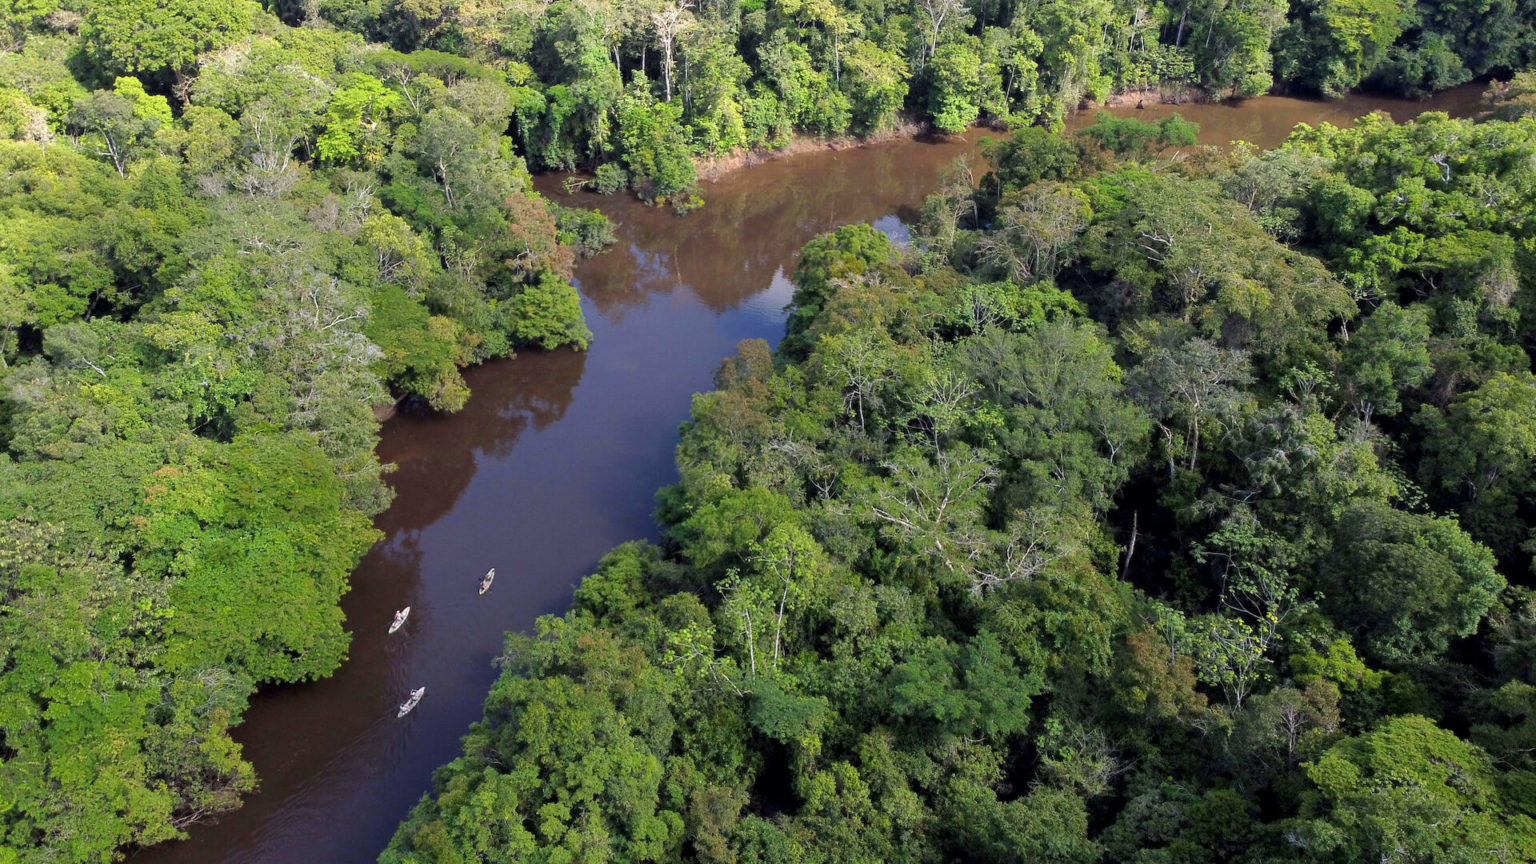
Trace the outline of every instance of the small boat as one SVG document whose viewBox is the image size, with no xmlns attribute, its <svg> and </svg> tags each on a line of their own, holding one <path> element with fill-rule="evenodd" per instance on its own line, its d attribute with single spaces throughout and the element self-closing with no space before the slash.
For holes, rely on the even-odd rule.
<svg viewBox="0 0 1536 864">
<path fill-rule="evenodd" d="M 408 700 L 400 705 L 398 710 L 397 717 L 403 717 L 415 708 L 424 696 L 427 689 L 423 686 L 411 692 Z"/>
<path fill-rule="evenodd" d="M 485 575 L 479 586 L 479 594 L 484 595 L 491 587 L 496 574 L 494 568 L 490 568 Z"/>
<path fill-rule="evenodd" d="M 389 634 L 393 634 L 401 628 L 407 619 L 411 611 L 411 607 L 407 606 L 396 613 L 388 630 Z"/>
</svg>

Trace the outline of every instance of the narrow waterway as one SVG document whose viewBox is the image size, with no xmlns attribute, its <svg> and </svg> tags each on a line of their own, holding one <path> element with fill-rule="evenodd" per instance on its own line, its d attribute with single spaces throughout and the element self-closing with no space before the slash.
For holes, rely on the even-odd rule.
<svg viewBox="0 0 1536 864">
<path fill-rule="evenodd" d="M 800 154 L 737 172 L 705 187 L 707 207 L 686 219 L 618 197 L 564 196 L 554 178 L 540 178 L 541 189 L 564 203 L 600 207 L 617 223 L 618 244 L 578 267 L 577 276 L 593 341 L 590 351 L 534 353 L 471 370 L 466 376 L 474 394 L 464 411 L 452 416 L 401 416 L 386 422 L 378 453 L 399 469 L 389 477 L 398 499 L 376 522 L 386 537 L 362 560 L 344 604 L 353 638 L 349 661 L 332 677 L 318 683 L 271 688 L 258 695 L 237 734 L 262 783 L 241 810 L 192 829 L 190 839 L 136 853 L 134 864 L 245 862 L 371 863 L 414 802 L 428 789 L 432 770 L 457 756 L 460 736 L 479 715 L 505 630 L 527 630 L 539 615 L 563 611 L 577 582 L 609 548 L 630 539 L 653 537 L 652 494 L 675 477 L 671 454 L 692 394 L 709 388 L 713 371 L 741 338 L 779 339 L 792 288 L 785 277 L 805 240 L 840 225 L 866 221 L 899 237 L 944 166 L 961 156 L 975 160 L 982 129 L 961 137 Z M 1462 88 L 1421 104 L 1357 97 L 1327 104 L 1266 96 L 1236 107 L 1200 105 L 1113 109 L 1153 121 L 1176 111 L 1201 124 L 1203 143 L 1224 144 L 1236 138 L 1272 147 L 1298 122 L 1342 122 L 1376 109 L 1404 119 L 1427 109 L 1467 115 L 1476 109 L 1478 89 Z M 394 708 L 411 687 L 429 687 L 420 708 L 397 721 Z M 391 614 L 405 604 L 414 610 L 400 634 L 385 635 Z M 476 595 L 477 580 L 492 565 L 499 575 L 487 596 Z"/>
</svg>

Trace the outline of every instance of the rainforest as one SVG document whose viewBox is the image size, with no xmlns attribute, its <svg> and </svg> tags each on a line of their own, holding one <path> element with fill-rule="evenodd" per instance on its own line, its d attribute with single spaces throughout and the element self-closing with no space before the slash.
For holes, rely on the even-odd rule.
<svg viewBox="0 0 1536 864">
<path fill-rule="evenodd" d="M 654 506 L 656 530 L 613 549 L 535 626 L 507 635 L 482 712 L 458 747 L 382 849 L 381 862 L 1536 862 L 1536 592 L 1536 7 L 1525 1 L 1292 0 L 1288 2 L 657 0 L 0 0 L 0 863 L 115 861 L 207 829 L 262 787 L 238 731 L 257 693 L 314 689 L 349 663 L 359 626 L 341 606 L 395 501 L 380 425 L 397 410 L 433 423 L 473 406 L 476 373 L 601 350 L 599 264 L 641 249 L 624 224 L 666 220 L 729 263 L 753 245 L 751 219 L 712 215 L 712 179 L 787 151 L 910 139 L 980 141 L 941 170 L 885 174 L 913 202 L 879 227 L 808 211 L 794 228 L 816 235 L 787 263 L 788 319 L 734 347 L 684 421 Z M 1460 86 L 1476 109 L 1304 123 L 1277 141 L 1205 140 L 1194 106 L 1261 111 L 1268 94 L 1339 100 L 1358 90 L 1415 99 Z M 510 557 L 495 592 L 528 569 Z M 747 278 L 725 265 L 699 284 Z"/>
</svg>

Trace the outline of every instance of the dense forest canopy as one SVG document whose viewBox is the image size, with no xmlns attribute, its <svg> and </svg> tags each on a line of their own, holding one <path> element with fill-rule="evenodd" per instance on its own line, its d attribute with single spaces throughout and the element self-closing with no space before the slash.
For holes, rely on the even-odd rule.
<svg viewBox="0 0 1536 864">
<path fill-rule="evenodd" d="M 1156 151 L 1190 130 L 1120 119 L 1070 138 L 1030 127 L 986 147 L 992 169 L 977 181 L 962 163 L 924 207 L 912 243 L 899 249 L 869 225 L 844 226 L 804 247 L 788 335 L 777 351 L 750 340 L 719 368 L 716 391 L 698 396 L 676 452 L 681 481 L 658 494 L 663 541 L 620 546 L 577 588 L 574 609 L 507 640 L 502 672 L 463 747 L 380 859 L 385 864 L 487 861 L 776 863 L 925 862 L 1536 862 L 1536 379 L 1529 368 L 1536 324 L 1536 119 L 1476 123 L 1431 113 L 1403 126 L 1373 115 L 1351 129 L 1300 127 L 1275 151 Z"/>
<path fill-rule="evenodd" d="M 234 806 L 256 779 L 229 736 L 256 685 L 326 676 L 345 658 L 348 642 L 338 604 L 354 565 L 378 535 L 369 520 L 390 502 L 375 453 L 378 409 L 405 397 L 453 411 L 469 396 L 459 367 L 524 347 L 584 346 L 589 338 L 569 276 L 575 255 L 597 250 L 610 235 L 601 215 L 558 208 L 532 192 L 526 166 L 507 136 L 514 92 L 502 73 L 448 55 L 394 56 L 341 31 L 290 28 L 248 2 L 0 3 L 0 362 L 0 861 L 109 861 L 120 848 L 175 838 L 188 823 Z M 410 86 L 382 84 L 383 69 L 410 70 Z"/>
<path fill-rule="evenodd" d="M 348 650 L 338 601 L 390 495 L 374 450 L 378 410 L 406 398 L 449 412 L 467 399 L 463 365 L 590 340 L 570 278 L 574 260 L 612 240 L 606 219 L 548 202 L 531 190 L 529 170 L 583 168 L 596 189 L 694 209 L 696 159 L 813 136 L 875 135 L 905 123 L 1012 126 L 978 185 L 959 171 L 923 209 L 917 244 L 900 254 L 870 228 L 848 228 L 807 247 L 790 335 L 778 357 L 749 344 L 702 398 L 678 455 L 684 480 L 661 497 L 666 544 L 622 548 L 582 587 L 575 612 L 516 644 L 469 747 L 386 854 L 393 860 L 869 860 L 1038 857 L 1167 860 L 1352 859 L 1396 847 L 1445 849 L 1443 860 L 1531 859 L 1533 614 L 1528 594 L 1536 393 L 1529 371 L 1535 79 L 1525 71 L 1494 90 L 1495 124 L 1447 120 L 1300 131 L 1284 149 L 1166 163 L 1157 154 L 1192 141 L 1190 124 L 1103 120 L 1078 139 L 1048 132 L 1081 103 L 1116 91 L 1244 97 L 1277 88 L 1332 95 L 1365 85 L 1413 94 L 1530 68 L 1536 56 L 1536 9 L 1529 0 L 1137 4 L 1107 0 L 848 2 L 370 0 L 0 0 L 0 862 L 105 861 L 235 805 L 256 781 L 229 734 L 257 685 L 326 676 Z"/>
</svg>

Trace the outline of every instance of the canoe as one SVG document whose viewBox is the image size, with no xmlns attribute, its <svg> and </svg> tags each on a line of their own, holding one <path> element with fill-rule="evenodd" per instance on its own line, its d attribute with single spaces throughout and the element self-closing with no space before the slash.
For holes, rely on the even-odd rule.
<svg viewBox="0 0 1536 864">
<path fill-rule="evenodd" d="M 483 595 L 491 588 L 495 575 L 495 568 L 491 568 L 485 575 L 480 584 L 479 589 L 479 594 Z"/>
<path fill-rule="evenodd" d="M 423 686 L 411 692 L 410 697 L 407 701 L 399 706 L 397 717 L 402 717 L 409 713 L 414 709 L 424 696 L 427 689 Z"/>
<path fill-rule="evenodd" d="M 393 634 L 399 630 L 407 620 L 411 610 L 411 606 L 406 606 L 395 614 L 394 618 L 388 630 L 389 634 Z"/>
</svg>

